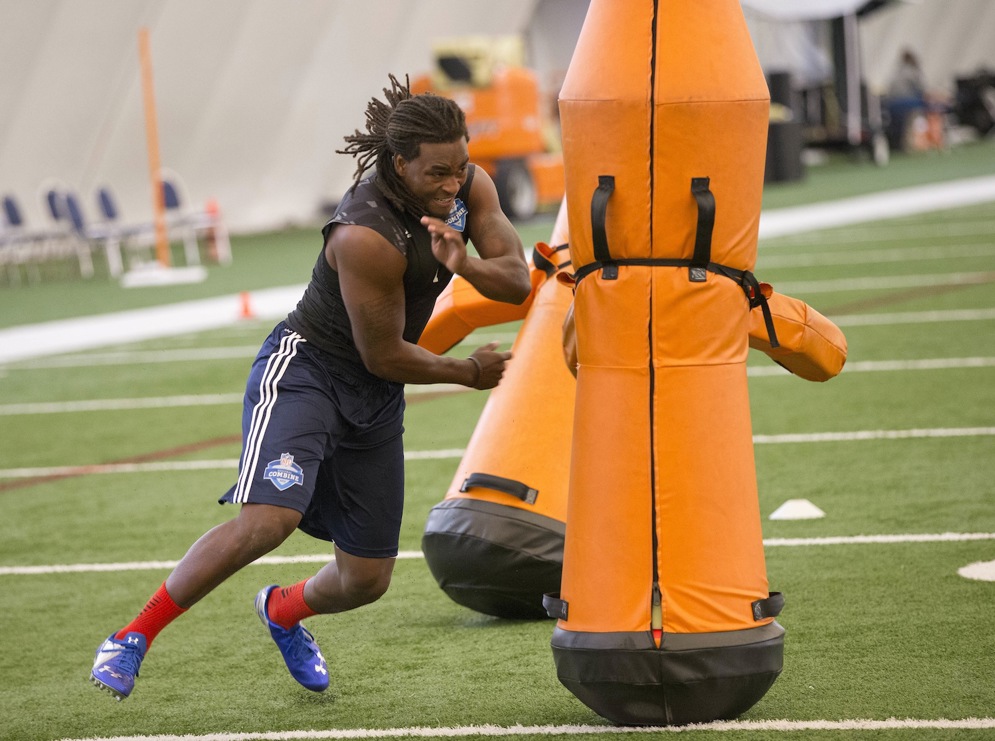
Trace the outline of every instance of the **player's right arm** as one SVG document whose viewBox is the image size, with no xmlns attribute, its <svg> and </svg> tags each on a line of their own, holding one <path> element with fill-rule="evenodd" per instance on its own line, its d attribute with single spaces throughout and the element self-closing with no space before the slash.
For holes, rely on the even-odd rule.
<svg viewBox="0 0 995 741">
<path fill-rule="evenodd" d="M 376 376 L 395 382 L 419 384 L 438 383 L 454 383 L 482 389 L 491 388 L 499 382 L 510 353 L 496 352 L 494 344 L 479 348 L 472 354 L 476 361 L 437 355 L 403 339 L 405 320 L 405 299 L 403 283 L 406 261 L 403 255 L 381 235 L 366 227 L 342 224 L 330 232 L 325 252 L 329 265 L 338 272 L 340 287 L 358 351 L 367 369 Z"/>
</svg>

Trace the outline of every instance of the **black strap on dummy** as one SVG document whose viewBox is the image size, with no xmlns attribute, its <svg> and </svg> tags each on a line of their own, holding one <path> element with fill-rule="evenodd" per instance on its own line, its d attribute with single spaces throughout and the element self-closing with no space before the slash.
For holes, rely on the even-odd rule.
<svg viewBox="0 0 995 741">
<path fill-rule="evenodd" d="M 559 598 L 559 593 L 548 593 L 543 595 L 542 604 L 546 612 L 549 617 L 564 620 L 568 620 L 568 602 Z"/>
<path fill-rule="evenodd" d="M 751 272 L 736 269 L 710 261 L 712 235 L 715 218 L 715 199 L 709 188 L 710 181 L 709 177 L 691 178 L 691 193 L 699 207 L 694 252 L 691 260 L 680 258 L 612 258 L 608 249 L 605 225 L 607 202 L 614 189 L 614 177 L 601 175 L 592 200 L 592 225 L 595 261 L 580 267 L 572 276 L 576 283 L 594 271 L 601 269 L 603 279 L 617 279 L 618 265 L 688 267 L 690 282 L 706 282 L 708 272 L 725 276 L 740 285 L 752 309 L 760 306 L 763 315 L 771 346 L 775 348 L 779 346 L 770 309 L 757 280 Z"/>
<path fill-rule="evenodd" d="M 518 498 L 528 504 L 536 504 L 538 490 L 518 481 L 490 474 L 475 472 L 465 479 L 460 488 L 461 493 L 475 487 L 486 488 L 509 494 Z"/>
<path fill-rule="evenodd" d="M 751 309 L 759 306 L 762 312 L 771 347 L 775 348 L 779 347 L 772 316 L 766 296 L 763 295 L 759 283 L 753 274 L 749 271 L 745 271 L 742 276 L 740 283 L 749 301 Z"/>
<path fill-rule="evenodd" d="M 568 259 L 558 266 L 545 257 L 538 249 L 534 249 L 532 256 L 533 263 L 536 268 L 544 271 L 547 277 L 551 277 L 559 270 L 570 266 L 571 263 Z M 568 248 L 569 244 L 563 244 L 552 248 L 554 254 Z"/>
<path fill-rule="evenodd" d="M 712 234 L 715 220 L 715 199 L 709 188 L 710 179 L 706 177 L 692 178 L 691 185 L 691 192 L 697 204 L 698 214 L 694 252 L 689 269 L 689 281 L 694 282 L 705 282 L 707 278 L 707 268 L 710 262 Z"/>
<path fill-rule="evenodd" d="M 752 603 L 752 612 L 755 621 L 760 621 L 764 619 L 776 617 L 781 613 L 784 605 L 784 597 L 782 593 L 778 592 L 770 592 L 766 599 L 757 600 Z"/>
<path fill-rule="evenodd" d="M 591 205 L 592 234 L 595 260 L 602 266 L 602 278 L 608 280 L 615 280 L 618 276 L 617 262 L 612 259 L 609 249 L 606 231 L 606 215 L 608 201 L 615 188 L 614 177 L 609 175 L 598 175 L 599 184 L 593 195 Z"/>
</svg>

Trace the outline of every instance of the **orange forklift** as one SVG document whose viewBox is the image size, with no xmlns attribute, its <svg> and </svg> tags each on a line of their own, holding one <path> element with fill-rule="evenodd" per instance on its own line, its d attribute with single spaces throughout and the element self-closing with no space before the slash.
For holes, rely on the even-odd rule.
<svg viewBox="0 0 995 741">
<path fill-rule="evenodd" d="M 435 70 L 410 81 L 413 93 L 433 92 L 454 99 L 465 112 L 470 136 L 469 149 L 471 160 L 485 169 L 495 182 L 503 210 L 512 219 L 525 220 L 539 212 L 558 209 L 564 194 L 564 169 L 555 114 L 555 98 L 549 106 L 550 113 L 543 112 L 543 98 L 535 73 L 523 66 L 523 46 L 519 37 L 468 37 L 439 40 L 433 46 Z"/>
</svg>

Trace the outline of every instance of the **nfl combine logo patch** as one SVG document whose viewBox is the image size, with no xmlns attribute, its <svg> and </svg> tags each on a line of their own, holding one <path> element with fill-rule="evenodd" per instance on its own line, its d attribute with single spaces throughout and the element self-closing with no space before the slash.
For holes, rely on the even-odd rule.
<svg viewBox="0 0 995 741">
<path fill-rule="evenodd" d="M 445 222 L 449 226 L 459 232 L 464 232 L 468 210 L 464 203 L 458 197 L 454 202 L 453 206 Z"/>
<path fill-rule="evenodd" d="M 266 467 L 264 476 L 271 481 L 278 490 L 283 491 L 294 485 L 302 485 L 304 480 L 302 468 L 294 462 L 294 456 L 283 452 L 280 459 L 272 461 Z"/>
</svg>

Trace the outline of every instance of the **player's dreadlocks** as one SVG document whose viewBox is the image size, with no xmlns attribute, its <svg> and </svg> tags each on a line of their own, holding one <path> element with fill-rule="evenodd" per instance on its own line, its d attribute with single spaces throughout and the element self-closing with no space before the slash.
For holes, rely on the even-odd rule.
<svg viewBox="0 0 995 741">
<path fill-rule="evenodd" d="M 386 102 L 372 97 L 366 111 L 366 134 L 356 130 L 354 134 L 343 137 L 349 146 L 336 152 L 351 155 L 357 159 L 354 189 L 372 163 L 376 165 L 376 181 L 383 193 L 394 206 L 419 218 L 426 214 L 425 206 L 411 193 L 395 170 L 393 156 L 397 153 L 409 161 L 418 157 L 420 143 L 449 143 L 462 138 L 469 139 L 464 114 L 457 104 L 446 98 L 429 93 L 412 96 L 408 76 L 403 84 L 392 74 L 388 76 L 392 87 L 383 89 Z"/>
</svg>

